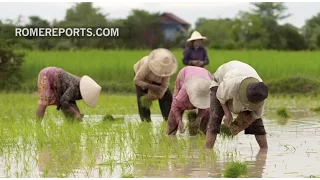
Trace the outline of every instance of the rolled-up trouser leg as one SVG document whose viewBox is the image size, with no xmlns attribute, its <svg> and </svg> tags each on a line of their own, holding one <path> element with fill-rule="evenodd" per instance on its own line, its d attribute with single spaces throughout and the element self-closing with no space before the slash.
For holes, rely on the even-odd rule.
<svg viewBox="0 0 320 180">
<path fill-rule="evenodd" d="M 214 87 L 211 89 L 210 98 L 210 116 L 209 121 L 207 127 L 207 131 L 217 134 L 220 133 L 220 128 L 224 114 L 224 112 L 219 100 L 218 100 L 216 96 L 217 88 L 219 87 Z"/>
<path fill-rule="evenodd" d="M 210 118 L 210 111 L 207 111 L 205 115 L 202 119 L 200 124 L 200 128 L 203 133 L 206 134 L 207 128 L 208 123 Z"/>
</svg>

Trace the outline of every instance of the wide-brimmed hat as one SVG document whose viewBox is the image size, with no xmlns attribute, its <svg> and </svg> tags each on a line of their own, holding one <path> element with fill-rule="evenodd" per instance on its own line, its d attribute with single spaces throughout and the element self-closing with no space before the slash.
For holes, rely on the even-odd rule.
<svg viewBox="0 0 320 180">
<path fill-rule="evenodd" d="M 80 92 L 82 97 L 86 104 L 90 107 L 95 107 L 98 101 L 100 94 L 102 88 L 92 79 L 89 76 L 85 75 L 81 78 L 80 83 Z"/>
<path fill-rule="evenodd" d="M 192 105 L 200 109 L 206 109 L 210 107 L 210 88 L 211 80 L 196 76 L 192 76 L 185 81 L 184 86 L 189 97 L 189 99 Z"/>
<path fill-rule="evenodd" d="M 241 81 L 239 88 L 239 98 L 241 102 L 244 106 L 250 110 L 256 110 L 260 108 L 264 103 L 264 101 L 268 96 L 268 88 L 264 83 L 259 81 L 258 79 L 251 77 L 247 78 L 245 78 L 245 79 Z"/>
<path fill-rule="evenodd" d="M 189 42 L 195 40 L 200 40 L 198 39 L 203 40 L 207 40 L 207 37 L 202 36 L 198 31 L 194 31 L 191 35 L 191 36 L 188 40 L 187 38 L 187 42 Z"/>
<path fill-rule="evenodd" d="M 178 66 L 177 61 L 175 56 L 168 50 L 163 48 L 159 48 L 154 50 L 149 54 L 148 59 L 148 65 L 151 71 L 158 76 L 163 77 L 167 77 L 172 75 L 177 72 Z"/>
</svg>

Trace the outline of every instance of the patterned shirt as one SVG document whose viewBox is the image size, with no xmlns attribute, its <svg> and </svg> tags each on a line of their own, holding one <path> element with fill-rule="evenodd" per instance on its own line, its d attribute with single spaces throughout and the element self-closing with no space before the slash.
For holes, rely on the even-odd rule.
<svg viewBox="0 0 320 180">
<path fill-rule="evenodd" d="M 160 94 L 160 97 L 162 97 L 168 88 L 170 79 L 170 77 L 161 77 L 154 74 L 150 69 L 148 65 L 148 56 L 145 56 L 134 65 L 135 76 L 134 79 L 135 84 L 139 86 L 143 89 L 146 89 L 147 85 L 150 84 L 160 84 L 160 86 L 164 87 L 164 91 L 160 92 L 156 92 Z"/>
<path fill-rule="evenodd" d="M 211 73 L 207 70 L 203 68 L 194 66 L 188 66 L 183 68 L 182 68 L 178 74 L 175 84 L 175 87 L 173 96 L 173 100 L 171 108 L 171 111 L 174 115 L 177 121 L 182 120 L 182 115 L 185 110 L 189 110 L 196 109 L 196 107 L 192 105 L 190 101 L 186 90 L 184 86 L 184 82 L 189 78 L 193 76 L 197 76 L 207 78 L 205 79 L 213 80 L 213 77 Z M 198 112 L 198 116 L 203 118 L 206 112 L 209 108 L 207 109 L 199 109 Z"/>
<path fill-rule="evenodd" d="M 75 102 L 77 100 L 81 100 L 82 98 L 80 91 L 80 80 L 81 78 L 71 74 L 65 71 L 63 71 L 59 76 L 58 80 L 59 82 L 57 87 L 58 97 L 58 101 L 57 99 L 58 105 L 57 109 L 59 110 L 60 108 L 67 109 L 69 108 L 70 104 Z"/>
</svg>

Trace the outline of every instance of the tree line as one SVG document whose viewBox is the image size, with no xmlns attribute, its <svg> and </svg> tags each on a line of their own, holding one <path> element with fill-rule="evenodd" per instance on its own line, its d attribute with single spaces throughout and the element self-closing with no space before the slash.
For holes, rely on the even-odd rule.
<svg viewBox="0 0 320 180">
<path fill-rule="evenodd" d="M 147 11 L 136 9 L 132 10 L 129 16 L 124 19 L 112 19 L 108 18 L 108 14 L 103 14 L 100 8 L 93 7 L 91 2 L 75 3 L 71 8 L 67 9 L 63 20 L 50 22 L 37 16 L 30 16 L 25 26 L 28 27 L 122 27 L 126 29 L 124 38 L 108 38 L 104 37 L 96 38 L 46 38 L 40 37 L 36 38 L 20 37 L 15 37 L 12 28 L 21 26 L 22 22 L 20 16 L 15 20 L 4 20 L 0 21 L 0 41 L 4 41 L 9 44 L 13 44 L 17 47 L 24 49 L 35 50 L 55 50 L 94 49 L 141 49 L 161 47 L 172 48 L 184 48 L 186 40 L 191 33 L 193 29 L 190 29 L 190 34 L 181 34 L 175 39 L 169 42 L 164 41 L 161 25 L 160 13 L 151 13 Z M 206 45 L 210 48 L 219 49 L 261 49 L 284 50 L 320 50 L 320 12 L 316 15 L 306 21 L 304 26 L 300 29 L 291 24 L 280 25 L 278 22 L 290 16 L 287 12 L 287 8 L 284 3 L 276 2 L 260 2 L 258 3 L 251 3 L 252 7 L 251 11 L 240 11 L 235 18 L 213 19 L 199 18 L 195 25 L 195 30 L 197 30 L 209 39 Z"/>
</svg>

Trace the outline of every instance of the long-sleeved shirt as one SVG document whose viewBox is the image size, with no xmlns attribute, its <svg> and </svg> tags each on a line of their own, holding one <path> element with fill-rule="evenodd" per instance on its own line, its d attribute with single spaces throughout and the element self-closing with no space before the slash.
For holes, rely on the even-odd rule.
<svg viewBox="0 0 320 180">
<path fill-rule="evenodd" d="M 159 93 L 160 97 L 161 98 L 164 94 L 168 88 L 170 80 L 170 77 L 161 77 L 154 74 L 150 69 L 148 65 L 148 56 L 145 56 L 140 60 L 133 66 L 135 74 L 134 80 L 135 84 L 139 86 L 143 89 L 146 89 L 148 84 L 154 84 L 152 83 L 160 84 L 161 88 L 162 86 L 164 90 L 161 92 L 156 92 L 154 93 Z"/>
<path fill-rule="evenodd" d="M 65 71 L 63 71 L 59 76 L 59 81 L 57 89 L 58 95 L 58 106 L 57 108 L 59 111 L 60 107 L 67 109 L 70 107 L 71 103 L 73 103 L 77 100 L 83 99 L 82 98 L 80 91 L 80 86 L 79 88 L 81 78 L 71 74 Z"/>
<path fill-rule="evenodd" d="M 186 110 L 191 110 L 197 108 L 193 106 L 189 100 L 189 98 L 186 90 L 184 86 L 184 82 L 189 78 L 193 76 L 196 76 L 205 78 L 209 80 L 213 80 L 213 77 L 211 73 L 207 70 L 203 68 L 199 67 L 192 66 L 188 66 L 183 68 L 182 68 L 178 74 L 175 84 L 175 87 L 173 95 L 173 101 L 171 107 L 171 113 L 173 113 L 175 118 L 177 122 L 181 121 L 182 119 L 183 112 Z M 199 109 L 198 112 L 198 117 L 204 117 L 205 114 L 208 109 Z"/>
<path fill-rule="evenodd" d="M 208 65 L 209 63 L 209 61 L 206 49 L 205 48 L 200 46 L 200 47 L 197 48 L 191 47 L 186 48 L 183 54 L 183 64 L 185 65 L 192 66 L 191 62 L 193 61 L 191 60 L 199 60 L 203 62 L 203 66 L 201 67 Z"/>
<path fill-rule="evenodd" d="M 214 81 L 212 81 L 211 87 L 218 86 L 216 95 L 221 104 L 227 104 L 230 111 L 235 114 L 238 114 L 243 111 L 251 111 L 252 115 L 255 119 L 259 119 L 263 116 L 264 108 L 264 104 L 257 110 L 251 110 L 246 108 L 241 102 L 239 98 L 239 88 L 240 84 L 245 78 L 252 77 L 258 79 L 261 83 L 262 80 L 257 73 L 254 68 L 245 63 L 235 60 L 224 64 L 220 66 L 217 70 L 213 75 L 214 77 Z"/>
</svg>

